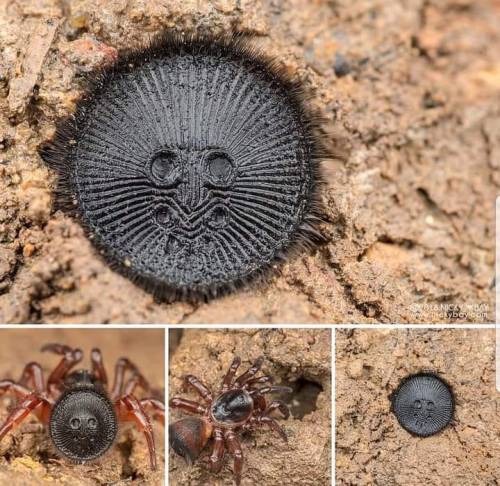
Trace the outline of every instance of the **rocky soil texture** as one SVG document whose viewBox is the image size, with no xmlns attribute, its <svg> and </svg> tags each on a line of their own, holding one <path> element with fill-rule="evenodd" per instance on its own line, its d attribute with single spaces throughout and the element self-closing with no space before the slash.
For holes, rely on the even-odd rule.
<svg viewBox="0 0 500 486">
<path fill-rule="evenodd" d="M 496 485 L 500 476 L 500 466 L 497 459 L 500 452 L 500 396 L 495 387 L 495 332 L 489 329 L 455 330 L 417 330 L 337 331 L 336 342 L 336 479 L 338 485 L 452 485 L 457 483 L 472 485 Z M 431 371 L 439 375 L 452 386 L 456 401 L 454 421 L 439 434 L 425 438 L 413 437 L 399 425 L 395 416 L 390 410 L 390 396 L 397 388 L 402 378 L 420 371 Z"/>
</svg>

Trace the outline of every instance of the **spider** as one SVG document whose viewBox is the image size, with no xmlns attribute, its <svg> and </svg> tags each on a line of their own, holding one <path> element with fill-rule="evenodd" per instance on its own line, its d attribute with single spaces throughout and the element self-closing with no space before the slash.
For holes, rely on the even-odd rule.
<svg viewBox="0 0 500 486">
<path fill-rule="evenodd" d="M 241 362 L 240 357 L 235 357 L 225 376 L 219 393 L 214 396 L 208 388 L 193 375 L 186 375 L 183 379 L 183 393 L 190 386 L 204 399 L 205 405 L 179 397 L 172 398 L 169 402 L 170 408 L 179 409 L 202 416 L 202 418 L 188 417 L 169 425 L 169 442 L 174 451 L 191 464 L 196 460 L 210 438 L 214 438 L 212 452 L 208 461 L 208 469 L 217 474 L 221 469 L 226 448 L 234 457 L 234 477 L 236 485 L 240 485 L 243 462 L 243 455 L 238 433 L 256 428 L 257 426 L 266 425 L 272 430 L 278 433 L 284 441 L 288 443 L 285 431 L 270 414 L 278 409 L 286 420 L 291 412 L 283 401 L 275 400 L 268 405 L 263 395 L 269 393 L 290 393 L 293 389 L 282 386 L 264 386 L 257 389 L 257 384 L 272 383 L 272 377 L 266 375 L 255 377 L 263 364 L 263 357 L 259 357 L 249 369 L 234 380 L 234 376 Z"/>
<path fill-rule="evenodd" d="M 157 467 L 155 446 L 152 426 L 147 411 L 151 412 L 154 418 L 164 423 L 165 408 L 163 402 L 155 398 L 137 399 L 133 392 L 138 388 L 149 391 L 149 384 L 134 364 L 126 358 L 120 358 L 116 363 L 114 384 L 109 393 L 107 376 L 103 363 L 101 351 L 95 347 L 91 352 L 92 371 L 80 370 L 69 372 L 83 359 L 83 351 L 65 345 L 53 343 L 43 346 L 41 352 L 47 351 L 63 356 L 59 363 L 50 374 L 45 384 L 41 366 L 35 362 L 31 362 L 26 365 L 19 382 L 6 379 L 0 381 L 0 392 L 11 392 L 18 400 L 17 405 L 0 427 L 0 441 L 9 432 L 21 423 L 30 413 L 34 413 L 43 424 L 48 425 L 50 438 L 56 450 L 64 457 L 75 463 L 82 464 L 102 456 L 112 445 L 117 435 L 119 422 L 131 421 L 144 433 L 149 450 L 150 465 L 153 470 Z M 124 382 L 126 371 L 131 373 L 128 382 Z"/>
</svg>

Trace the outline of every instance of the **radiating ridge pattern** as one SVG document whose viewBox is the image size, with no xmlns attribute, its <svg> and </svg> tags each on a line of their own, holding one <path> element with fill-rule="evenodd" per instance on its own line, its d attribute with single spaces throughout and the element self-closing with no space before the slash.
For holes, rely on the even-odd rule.
<svg viewBox="0 0 500 486">
<path fill-rule="evenodd" d="M 272 262 L 294 239 L 307 214 L 315 181 L 312 163 L 312 148 L 307 122 L 280 80 L 267 71 L 264 63 L 254 62 L 226 48 L 217 53 L 216 48 L 169 51 L 109 76 L 80 116 L 75 146 L 71 153 L 72 169 L 71 179 L 84 222 L 105 252 L 128 267 L 132 275 L 175 290 L 205 292 L 244 280 Z"/>
<path fill-rule="evenodd" d="M 411 433 L 424 437 L 438 433 L 451 422 L 454 412 L 454 398 L 448 385 L 435 375 L 422 373 L 410 376 L 402 382 L 392 398 L 392 408 L 401 426 Z"/>
<path fill-rule="evenodd" d="M 80 463 L 92 460 L 104 454 L 114 442 L 117 432 L 116 418 L 112 403 L 104 396 L 92 390 L 84 391 L 77 390 L 76 392 L 69 392 L 65 394 L 53 409 L 49 426 L 50 434 L 58 451 L 70 460 Z"/>
</svg>

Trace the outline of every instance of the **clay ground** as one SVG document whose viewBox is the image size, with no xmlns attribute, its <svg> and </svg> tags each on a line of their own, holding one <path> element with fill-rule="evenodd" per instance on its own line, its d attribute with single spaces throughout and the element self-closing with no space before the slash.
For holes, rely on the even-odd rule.
<svg viewBox="0 0 500 486">
<path fill-rule="evenodd" d="M 285 329 L 247 330 L 214 331 L 200 330 L 184 330 L 181 336 L 175 332 L 170 335 L 171 342 L 169 396 L 184 396 L 197 401 L 198 395 L 181 393 L 181 377 L 188 373 L 193 374 L 214 390 L 218 390 L 229 365 L 236 354 L 242 358 L 241 370 L 245 371 L 258 356 L 264 356 L 263 373 L 273 376 L 275 384 L 291 386 L 294 390 L 291 396 L 266 395 L 271 399 L 284 399 L 289 405 L 292 416 L 286 421 L 276 416 L 288 436 L 288 446 L 274 433 L 265 428 L 243 434 L 241 438 L 244 460 L 242 486 L 259 485 L 264 486 L 299 485 L 322 486 L 331 484 L 331 334 L 329 330 L 309 329 L 295 330 Z M 195 465 L 189 468 L 182 459 L 171 450 L 169 457 L 169 485 L 212 486 L 233 485 L 232 472 L 233 462 L 231 456 L 227 453 L 221 473 L 215 475 L 200 465 L 204 456 L 209 455 L 212 447 L 210 442 Z M 169 423 L 187 415 L 176 410 L 170 412 Z"/>
<path fill-rule="evenodd" d="M 0 294 L 0 321 L 12 323 L 35 322 L 214 322 L 478 322 L 493 321 L 494 203 L 500 183 L 500 5 L 494 0 L 336 0 L 212 0 L 174 0 L 167 2 L 111 0 L 0 0 Z M 275 274 L 266 285 L 247 289 L 208 304 L 156 303 L 152 297 L 109 269 L 89 243 L 78 223 L 53 208 L 54 173 L 47 169 L 38 153 L 39 147 L 53 136 L 57 119 L 73 113 L 85 74 L 116 57 L 117 50 L 139 46 L 164 29 L 213 32 L 242 32 L 269 54 L 277 56 L 291 75 L 302 80 L 313 105 L 326 120 L 319 134 L 326 145 L 342 157 L 323 163 L 326 185 L 322 193 L 325 221 L 320 230 L 328 240 L 322 246 L 294 257 Z"/>
<path fill-rule="evenodd" d="M 157 422 L 153 422 L 159 468 L 155 473 L 150 471 L 147 447 L 143 434 L 127 424 L 122 424 L 116 443 L 102 459 L 91 464 L 75 466 L 60 458 L 52 447 L 41 423 L 34 417 L 30 417 L 17 429 L 5 437 L 0 444 L 0 484 L 8 484 L 12 486 L 37 486 L 44 484 L 65 485 L 69 486 L 140 485 L 162 486 L 164 475 L 164 427 Z M 89 353 L 94 346 L 102 350 L 109 381 L 113 381 L 115 361 L 122 356 L 126 356 L 137 364 L 153 388 L 164 391 L 164 330 L 99 330 L 61 329 L 9 330 L 1 329 L 0 334 L 0 378 L 19 379 L 24 366 L 31 361 L 38 361 L 42 366 L 46 378 L 59 361 L 57 356 L 39 351 L 42 345 L 52 342 L 58 342 L 83 349 L 85 355 L 80 367 L 89 367 Z M 0 398 L 0 422 L 4 420 L 14 402 L 3 394 Z"/>
<path fill-rule="evenodd" d="M 471 486 L 498 486 L 500 467 L 498 460 L 500 452 L 500 395 L 495 388 L 495 330 L 450 330 L 338 331 L 336 335 L 336 477 L 337 485 L 357 485 L 409 486 L 432 485 L 450 486 L 460 484 Z M 456 400 L 455 421 L 438 435 L 422 439 L 411 435 L 400 427 L 390 408 L 389 396 L 397 387 L 402 378 L 422 370 L 432 371 L 438 374 L 453 387 Z"/>
</svg>

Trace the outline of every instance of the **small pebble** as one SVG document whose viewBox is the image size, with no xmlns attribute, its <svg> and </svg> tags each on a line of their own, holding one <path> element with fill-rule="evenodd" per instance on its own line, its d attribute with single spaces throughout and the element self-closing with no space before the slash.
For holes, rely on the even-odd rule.
<svg viewBox="0 0 500 486">
<path fill-rule="evenodd" d="M 341 54 L 340 53 L 336 53 L 334 65 L 334 71 L 337 77 L 342 77 L 350 73 L 351 70 L 350 65 L 345 57 Z"/>
<path fill-rule="evenodd" d="M 23 248 L 23 256 L 26 257 L 31 257 L 34 253 L 36 249 L 34 245 L 30 243 L 27 243 Z"/>
</svg>

